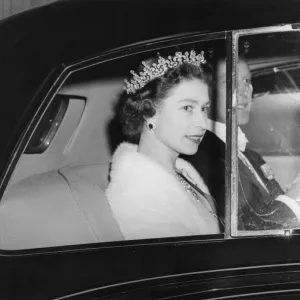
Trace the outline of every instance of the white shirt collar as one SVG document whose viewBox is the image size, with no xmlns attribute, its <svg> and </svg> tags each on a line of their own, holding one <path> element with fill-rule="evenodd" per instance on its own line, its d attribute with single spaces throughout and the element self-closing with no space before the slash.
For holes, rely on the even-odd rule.
<svg viewBox="0 0 300 300">
<path fill-rule="evenodd" d="M 226 126 L 225 124 L 208 119 L 207 125 L 207 129 L 212 132 L 218 137 L 225 143 L 226 143 Z M 240 127 L 238 127 L 238 147 L 240 151 L 244 152 L 245 150 L 246 144 L 248 141 L 245 135 L 242 131 Z"/>
</svg>

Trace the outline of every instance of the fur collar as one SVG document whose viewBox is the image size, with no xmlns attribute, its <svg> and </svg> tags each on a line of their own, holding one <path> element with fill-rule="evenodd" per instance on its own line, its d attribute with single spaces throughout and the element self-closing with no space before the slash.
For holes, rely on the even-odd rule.
<svg viewBox="0 0 300 300">
<path fill-rule="evenodd" d="M 181 236 L 199 234 L 211 234 L 219 232 L 218 222 L 209 212 L 210 206 L 207 201 L 200 202 L 192 201 L 181 183 L 162 166 L 143 154 L 137 152 L 137 146 L 132 144 L 122 143 L 114 153 L 110 177 L 110 182 L 106 192 L 106 196 L 123 235 L 127 239 L 148 238 L 174 236 Z M 208 191 L 198 173 L 189 163 L 182 159 L 177 159 L 176 166 L 186 176 L 187 176 L 204 191 Z"/>
<path fill-rule="evenodd" d="M 124 142 L 119 145 L 112 157 L 112 162 L 111 179 L 113 180 L 114 176 L 118 176 L 115 171 L 121 169 L 128 168 L 133 169 L 135 165 L 143 165 L 143 173 L 147 170 L 152 174 L 158 171 L 157 176 L 170 177 L 174 177 L 159 164 L 154 161 L 150 158 L 143 154 L 138 152 L 137 151 L 138 146 L 134 144 Z M 177 158 L 175 165 L 178 170 L 187 178 L 193 183 L 199 187 L 204 193 L 209 193 L 208 189 L 203 180 L 197 171 L 190 163 L 185 160 L 181 158 Z"/>
</svg>

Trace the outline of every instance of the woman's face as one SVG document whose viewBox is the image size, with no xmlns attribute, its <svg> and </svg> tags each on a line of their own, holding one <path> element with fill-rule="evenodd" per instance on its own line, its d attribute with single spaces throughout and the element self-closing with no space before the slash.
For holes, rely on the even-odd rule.
<svg viewBox="0 0 300 300">
<path fill-rule="evenodd" d="M 207 113 L 210 103 L 207 85 L 198 79 L 194 79 L 190 80 L 185 80 L 171 89 L 164 100 L 162 100 L 153 121 L 156 125 L 155 134 L 158 140 L 172 150 L 180 154 L 192 155 L 197 152 L 198 147 L 202 139 L 207 127 Z"/>
</svg>

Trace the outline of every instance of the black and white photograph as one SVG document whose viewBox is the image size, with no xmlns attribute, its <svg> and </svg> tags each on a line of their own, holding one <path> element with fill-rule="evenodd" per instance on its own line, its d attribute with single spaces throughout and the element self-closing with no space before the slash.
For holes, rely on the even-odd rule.
<svg viewBox="0 0 300 300">
<path fill-rule="evenodd" d="M 300 300 L 300 0 L 0 0 L 0 272 L 0 299 L 7 300 L 166 300 L 239 299 Z"/>
</svg>

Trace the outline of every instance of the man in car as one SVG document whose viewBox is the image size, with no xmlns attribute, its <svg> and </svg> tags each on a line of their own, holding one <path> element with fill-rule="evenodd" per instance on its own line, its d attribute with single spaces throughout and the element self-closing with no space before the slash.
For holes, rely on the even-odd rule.
<svg viewBox="0 0 300 300">
<path fill-rule="evenodd" d="M 298 177 L 294 180 L 286 195 L 275 179 L 271 169 L 260 155 L 252 150 L 245 147 L 248 141 L 241 129 L 238 127 L 238 220 L 238 229 L 243 230 L 252 230 L 275 229 L 295 227 L 300 227 L 300 216 L 299 207 L 295 199 L 300 196 L 300 181 Z M 226 64 L 225 60 L 219 60 L 216 66 L 215 73 L 215 79 L 216 83 L 214 91 L 214 95 L 209 115 L 208 129 L 196 155 L 184 157 L 191 162 L 204 179 L 212 195 L 216 200 L 219 214 L 221 218 L 224 218 L 225 204 L 225 174 L 226 112 Z M 244 59 L 240 58 L 237 71 L 237 103 L 236 112 L 238 125 L 243 125 L 248 122 L 252 103 L 252 94 L 253 90 L 251 82 L 251 74 L 247 63 Z"/>
</svg>

